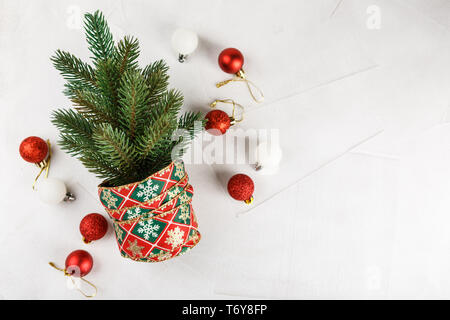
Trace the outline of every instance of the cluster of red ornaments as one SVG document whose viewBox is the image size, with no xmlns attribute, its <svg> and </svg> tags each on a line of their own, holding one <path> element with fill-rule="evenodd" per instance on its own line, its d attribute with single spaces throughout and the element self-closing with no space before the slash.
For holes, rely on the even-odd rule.
<svg viewBox="0 0 450 320">
<path fill-rule="evenodd" d="M 236 200 L 251 203 L 253 200 L 254 186 L 254 182 L 248 175 L 242 174 L 233 175 L 228 182 L 227 188 L 230 196 Z M 241 52 L 235 48 L 227 48 L 220 53 L 218 59 L 218 63 L 220 67 L 224 72 L 241 76 L 242 71 L 242 67 L 244 63 L 244 58 Z M 207 120 L 205 128 L 208 132 L 214 135 L 220 135 L 225 134 L 232 124 L 232 118 L 225 112 L 221 110 L 212 110 L 206 114 L 205 119 Z"/>
<path fill-rule="evenodd" d="M 39 137 L 35 136 L 31 136 L 24 139 L 19 146 L 19 152 L 21 156 L 25 161 L 38 164 L 46 159 L 49 153 L 49 147 L 46 141 Z M 102 238 L 106 234 L 108 226 L 107 221 L 102 215 L 95 213 L 91 213 L 83 218 L 80 224 L 80 231 L 83 236 L 83 240 L 87 243 Z"/>
<path fill-rule="evenodd" d="M 79 277 L 85 277 L 91 270 L 94 263 L 92 256 L 86 250 L 75 250 L 68 255 L 65 261 L 65 267 L 64 272 L 70 276 Z M 106 234 L 108 227 L 107 220 L 102 215 L 95 213 L 87 214 L 81 221 L 79 227 L 85 243 L 100 239 Z"/>
<path fill-rule="evenodd" d="M 227 48 L 222 51 L 219 55 L 218 59 L 218 63 L 220 67 L 224 72 L 232 74 L 238 74 L 241 72 L 244 61 L 244 58 L 242 54 L 238 49 L 232 48 Z M 232 120 L 229 115 L 225 112 L 221 110 L 212 110 L 206 114 L 205 118 L 207 121 L 205 128 L 208 132 L 214 135 L 220 135 L 224 134 L 229 129 L 232 124 Z"/>
<path fill-rule="evenodd" d="M 19 146 L 19 151 L 20 155 L 25 161 L 41 165 L 47 158 L 49 154 L 49 145 L 42 138 L 35 136 L 31 136 L 24 139 Z M 101 239 L 106 234 L 108 227 L 107 220 L 101 215 L 97 213 L 92 213 L 87 215 L 81 220 L 79 228 L 85 243 Z M 70 276 L 79 277 L 84 277 L 90 272 L 93 266 L 93 258 L 86 250 L 75 250 L 68 255 L 65 261 L 65 267 L 64 272 Z"/>
</svg>

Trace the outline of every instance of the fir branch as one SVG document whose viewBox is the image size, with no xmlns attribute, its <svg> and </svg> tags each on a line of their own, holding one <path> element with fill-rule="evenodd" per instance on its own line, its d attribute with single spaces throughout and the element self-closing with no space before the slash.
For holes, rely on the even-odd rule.
<svg viewBox="0 0 450 320">
<path fill-rule="evenodd" d="M 190 133 L 191 137 L 195 136 L 204 126 L 206 122 L 202 113 L 200 112 L 185 112 L 180 118 L 178 122 L 178 128 L 181 129 L 186 130 Z M 196 126 L 197 121 L 202 123 L 198 126 Z"/>
<path fill-rule="evenodd" d="M 108 102 L 106 101 L 104 96 L 95 92 L 84 90 L 76 90 L 71 100 L 74 104 L 76 110 L 85 117 L 92 120 L 96 122 L 111 123 L 117 127 L 119 125 L 116 119 L 114 114 L 107 108 Z"/>
<path fill-rule="evenodd" d="M 139 47 L 139 41 L 135 38 L 129 36 L 125 36 L 123 40 L 120 40 L 116 47 L 115 54 L 115 59 L 119 66 L 119 70 L 120 76 L 127 70 L 132 70 L 136 69 L 138 65 L 137 60 L 140 54 Z"/>
<path fill-rule="evenodd" d="M 93 139 L 97 144 L 99 148 L 99 152 L 104 158 L 109 158 L 115 167 L 128 172 L 132 171 L 136 164 L 136 154 L 134 146 L 130 142 L 126 134 L 118 129 L 113 128 L 110 124 L 101 124 L 95 131 L 93 135 Z"/>
<path fill-rule="evenodd" d="M 152 104 L 157 102 L 159 96 L 167 90 L 169 77 L 167 73 L 169 68 L 163 60 L 159 60 L 145 67 L 142 73 L 144 77 L 150 93 L 151 98 L 150 103 Z"/>
<path fill-rule="evenodd" d="M 158 104 L 152 110 L 152 124 L 148 126 L 142 135 L 136 139 L 137 149 L 140 157 L 144 159 L 148 157 L 150 153 L 157 145 L 160 140 L 167 137 L 169 135 L 176 129 L 177 125 L 176 116 L 183 102 L 183 96 L 177 90 L 170 90 L 159 99 Z M 161 155 L 157 152 L 153 152 L 153 157 L 156 158 Z"/>
<path fill-rule="evenodd" d="M 89 172 L 94 173 L 98 177 L 104 179 L 110 179 L 119 177 L 121 175 L 121 171 L 113 166 L 109 161 L 109 159 L 101 155 L 93 144 L 91 140 L 86 140 L 79 137 L 61 133 L 58 143 L 62 149 L 81 161 L 83 165 L 87 168 Z"/>
<path fill-rule="evenodd" d="M 185 112 L 180 118 L 178 122 L 178 130 L 174 131 L 171 137 L 171 141 L 168 141 L 160 147 L 163 149 L 159 152 L 162 155 L 152 165 L 156 167 L 163 167 L 167 165 L 172 161 L 172 152 L 176 147 L 178 152 L 176 156 L 181 158 L 188 148 L 194 136 L 203 130 L 204 124 L 207 122 L 201 112 Z"/>
<path fill-rule="evenodd" d="M 206 121 L 203 116 L 201 112 L 185 112 L 180 118 L 178 122 L 178 133 L 182 135 L 178 139 L 172 138 L 173 141 L 166 153 L 171 153 L 172 149 L 177 146 L 180 152 L 179 157 L 181 157 L 185 152 L 188 146 L 194 137 L 203 130 Z"/>
<path fill-rule="evenodd" d="M 91 141 L 82 137 L 68 134 L 63 131 L 62 130 L 59 138 L 58 143 L 61 147 L 61 149 L 65 151 L 69 154 L 75 157 L 80 157 L 90 153 L 90 149 Z"/>
<path fill-rule="evenodd" d="M 81 90 L 93 90 L 91 87 L 82 85 L 78 83 L 74 83 L 68 82 L 65 84 L 64 85 L 65 89 L 63 90 L 63 94 L 65 95 L 71 100 L 77 97 L 77 92 Z"/>
<path fill-rule="evenodd" d="M 55 53 L 55 55 L 50 58 L 54 66 L 61 74 L 66 80 L 73 84 L 84 85 L 92 87 L 96 86 L 94 69 L 88 64 L 84 62 L 80 59 L 69 53 L 58 49 Z"/>
<path fill-rule="evenodd" d="M 89 170 L 102 178 L 108 178 L 119 175 L 120 172 L 107 163 L 107 158 L 103 159 L 92 142 L 93 127 L 91 123 L 82 116 L 70 109 L 68 110 L 61 109 L 53 112 L 51 121 L 60 131 L 60 135 L 59 144 L 63 150 L 74 156 L 78 157 Z"/>
<path fill-rule="evenodd" d="M 53 112 L 51 121 L 60 130 L 60 139 L 59 143 L 63 150 L 67 151 L 70 154 L 76 156 L 89 152 L 92 144 L 91 139 L 93 131 L 92 124 L 79 114 L 71 110 L 61 109 Z"/>
<path fill-rule="evenodd" d="M 81 115 L 77 113 L 70 109 L 60 109 L 52 112 L 51 121 L 59 130 L 67 135 L 74 136 L 80 136 L 86 139 L 91 139 L 93 132 L 93 124 L 86 119 Z"/>
<path fill-rule="evenodd" d="M 96 66 L 100 60 L 101 61 L 109 58 L 113 58 L 114 46 L 113 37 L 111 33 L 107 23 L 104 18 L 103 14 L 97 10 L 93 15 L 89 13 L 85 14 L 84 26 L 86 38 L 89 45 L 89 49 L 94 56 L 92 58 Z"/>
<path fill-rule="evenodd" d="M 122 172 L 117 168 L 115 168 L 106 163 L 104 158 L 100 156 L 96 156 L 95 154 L 85 154 L 78 158 L 82 163 L 88 170 L 90 172 L 94 174 L 98 177 L 106 180 L 111 181 L 114 183 L 118 183 L 117 185 L 125 184 L 131 181 L 126 180 L 122 180 Z"/>
<path fill-rule="evenodd" d="M 117 92 L 120 81 L 120 76 L 116 63 L 111 59 L 107 59 L 98 63 L 96 71 L 97 87 L 98 85 L 99 90 L 103 97 L 104 106 L 108 113 L 113 115 L 117 115 L 119 111 L 118 100 L 118 92 Z"/>
<path fill-rule="evenodd" d="M 149 91 L 146 85 L 145 80 L 138 70 L 129 70 L 123 75 L 119 89 L 119 94 L 120 98 L 119 102 L 122 112 L 122 116 L 120 119 L 123 126 L 128 129 L 128 134 L 131 140 L 133 140 L 137 132 L 141 132 L 143 129 L 142 122 L 143 124 L 148 108 L 148 103 Z"/>
<path fill-rule="evenodd" d="M 104 157 L 98 152 L 85 152 L 78 158 L 89 171 L 95 174 L 99 177 L 103 179 L 107 179 L 109 180 L 113 179 L 117 179 L 123 174 L 118 168 L 113 166 L 109 159 Z"/>
</svg>

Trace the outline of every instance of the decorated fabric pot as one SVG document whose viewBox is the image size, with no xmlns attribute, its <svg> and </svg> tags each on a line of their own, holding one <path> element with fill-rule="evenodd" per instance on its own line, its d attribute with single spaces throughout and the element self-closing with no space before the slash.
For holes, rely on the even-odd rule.
<svg viewBox="0 0 450 320">
<path fill-rule="evenodd" d="M 113 222 L 117 243 L 122 256 L 136 261 L 151 262 L 157 262 L 169 259 L 184 253 L 196 245 L 200 239 L 200 234 L 197 230 L 198 226 L 191 203 L 193 193 L 193 189 L 188 180 L 184 165 L 181 161 L 176 161 L 142 181 L 121 186 L 113 187 L 107 187 L 99 186 L 99 198 Z"/>
</svg>

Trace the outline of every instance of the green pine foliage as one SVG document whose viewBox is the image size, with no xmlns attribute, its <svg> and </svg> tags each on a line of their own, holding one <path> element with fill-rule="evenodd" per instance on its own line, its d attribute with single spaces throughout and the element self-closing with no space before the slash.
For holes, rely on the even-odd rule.
<svg viewBox="0 0 450 320">
<path fill-rule="evenodd" d="M 140 52 L 138 39 L 128 36 L 115 44 L 108 25 L 100 11 L 93 14 L 86 14 L 84 27 L 89 50 L 92 54 L 93 66 L 82 61 L 70 53 L 58 50 L 51 59 L 55 67 L 59 71 L 66 81 L 64 93 L 73 103 L 74 109 L 60 109 L 53 112 L 51 121 L 60 131 L 59 143 L 63 150 L 80 160 L 88 170 L 105 180 L 105 185 L 117 186 L 141 180 L 170 164 L 174 147 L 179 146 L 179 157 L 199 129 L 193 124 L 204 119 L 201 113 L 187 112 L 178 117 L 183 101 L 183 96 L 178 90 L 168 89 L 168 68 L 163 60 L 157 61 L 141 69 L 137 62 Z M 182 128 L 186 134 L 173 140 L 173 132 Z"/>
</svg>

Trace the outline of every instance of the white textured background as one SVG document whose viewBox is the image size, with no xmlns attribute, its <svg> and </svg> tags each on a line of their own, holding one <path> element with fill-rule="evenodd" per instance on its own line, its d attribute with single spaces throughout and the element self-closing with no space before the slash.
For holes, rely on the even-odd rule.
<svg viewBox="0 0 450 320">
<path fill-rule="evenodd" d="M 94 257 L 94 268 L 86 278 L 99 286 L 98 299 L 113 298 L 313 298 L 450 298 L 450 94 L 450 0 L 428 0 L 212 1 L 34 1 L 0 0 L 0 45 L 1 169 L 0 298 L 81 298 L 78 292 L 67 289 L 63 275 L 47 265 L 48 260 L 62 265 L 67 254 L 76 249 L 87 249 Z M 58 47 L 85 59 L 89 56 L 82 29 L 78 29 L 74 13 L 102 9 L 117 40 L 125 34 L 137 35 L 142 46 L 141 65 L 163 57 L 171 67 L 171 85 L 184 91 L 186 109 L 206 111 L 212 99 L 231 97 L 247 106 L 247 116 L 241 128 L 279 128 L 285 156 L 278 177 L 256 176 L 249 168 L 219 165 L 188 165 L 188 171 L 195 190 L 194 204 L 203 238 L 199 245 L 187 255 L 160 264 L 143 264 L 120 258 L 111 229 L 105 238 L 87 246 L 81 242 L 78 225 L 82 217 L 89 212 L 104 213 L 96 195 L 97 180 L 78 163 L 55 147 L 50 176 L 63 178 L 79 199 L 75 203 L 48 206 L 41 203 L 30 187 L 37 169 L 21 160 L 17 149 L 23 138 L 33 135 L 49 138 L 55 144 L 58 131 L 48 122 L 51 109 L 70 106 L 62 92 L 63 80 L 48 59 Z M 261 105 L 253 104 L 243 86 L 235 84 L 217 90 L 213 83 L 227 78 L 215 62 L 221 49 L 231 46 L 238 48 L 245 54 L 245 71 L 264 91 L 267 100 Z M 256 181 L 255 205 L 244 208 L 226 195 L 226 180 L 237 171 L 250 172 Z M 200 35 L 200 46 L 187 63 L 179 65 L 170 45 L 170 35 L 177 26 L 192 28 Z M 373 9 L 380 11 L 380 29 L 373 29 Z"/>
</svg>

